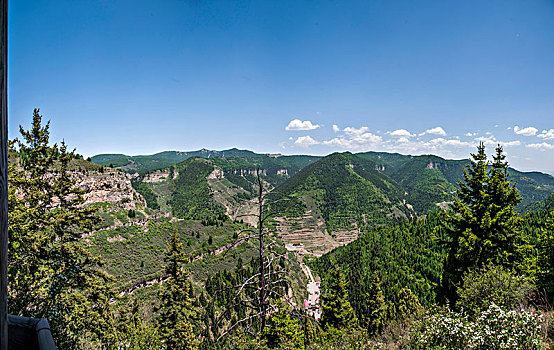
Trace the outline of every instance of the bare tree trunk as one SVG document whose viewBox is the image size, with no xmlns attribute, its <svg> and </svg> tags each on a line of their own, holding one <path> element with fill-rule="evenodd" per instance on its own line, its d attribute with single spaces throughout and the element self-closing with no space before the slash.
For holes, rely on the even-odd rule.
<svg viewBox="0 0 554 350">
<path fill-rule="evenodd" d="M 260 273 L 259 284 L 259 288 L 260 292 L 259 295 L 261 316 L 260 317 L 260 332 L 264 329 L 266 325 L 266 319 L 267 309 L 265 300 L 266 294 L 265 274 L 265 270 L 264 265 L 265 265 L 264 244 L 263 217 L 263 184 L 260 175 L 259 168 L 257 171 L 259 211 L 258 222 L 259 248 Z"/>
<path fill-rule="evenodd" d="M 267 326 L 267 319 L 270 313 L 276 309 L 276 304 L 271 301 L 281 298 L 292 305 L 286 294 L 290 284 L 287 268 L 283 267 L 275 268 L 271 265 L 277 264 L 280 259 L 287 259 L 287 250 L 277 251 L 271 246 L 276 244 L 276 240 L 272 239 L 270 229 L 264 229 L 267 220 L 280 213 L 270 206 L 284 199 L 267 200 L 263 181 L 260 170 L 256 169 L 258 212 L 249 214 L 240 215 L 236 217 L 245 216 L 256 217 L 257 227 L 247 227 L 239 232 L 243 234 L 247 233 L 247 237 L 241 237 L 227 247 L 230 249 L 243 242 L 247 242 L 252 239 L 257 240 L 258 258 L 259 267 L 254 269 L 251 276 L 247 277 L 243 282 L 227 288 L 235 290 L 234 296 L 220 315 L 216 325 L 217 327 L 228 320 L 235 307 L 244 307 L 251 312 L 225 328 L 228 328 L 216 339 L 217 343 L 225 336 L 235 331 L 238 326 L 245 325 L 241 330 L 254 337 L 259 336 Z M 214 333 L 218 332 L 217 328 Z"/>
</svg>

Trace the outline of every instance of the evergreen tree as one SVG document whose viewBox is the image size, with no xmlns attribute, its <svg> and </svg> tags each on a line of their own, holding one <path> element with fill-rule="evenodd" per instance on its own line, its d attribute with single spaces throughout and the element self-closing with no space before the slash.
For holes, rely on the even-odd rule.
<svg viewBox="0 0 554 350">
<path fill-rule="evenodd" d="M 552 211 L 547 219 L 545 227 L 541 229 L 539 236 L 538 251 L 538 267 L 537 282 L 538 286 L 544 290 L 547 296 L 550 301 L 554 300 L 554 211 Z"/>
<path fill-rule="evenodd" d="M 261 336 L 266 339 L 269 346 L 273 348 L 277 347 L 285 349 L 297 349 L 304 348 L 304 336 L 301 322 L 297 318 L 291 317 L 291 312 L 283 300 L 279 299 L 276 303 L 276 312 L 272 313 L 268 320 L 268 327 L 264 328 Z"/>
<path fill-rule="evenodd" d="M 9 291 L 9 311 L 14 314 L 48 319 L 58 348 L 77 348 L 84 338 L 105 347 L 113 342 L 113 314 L 109 301 L 115 293 L 110 286 L 110 277 L 100 270 L 100 260 L 94 256 L 79 242 L 81 234 L 90 230 L 100 220 L 93 208 L 84 207 L 83 191 L 77 188 L 69 170 L 75 151 L 69 152 L 65 144 L 49 146 L 49 122 L 43 126 L 39 109 L 34 109 L 32 128 L 27 131 L 20 126 L 22 140 L 16 139 L 10 142 L 9 189 Z"/>
<path fill-rule="evenodd" d="M 302 319 L 302 323 L 304 343 L 305 346 L 308 347 L 316 342 L 318 338 L 318 327 L 316 327 L 316 322 L 312 317 L 308 317 L 304 316 Z"/>
<path fill-rule="evenodd" d="M 120 346 L 124 344 L 124 348 L 130 350 L 153 349 L 164 349 L 161 341 L 159 337 L 158 331 L 155 325 L 146 323 L 143 320 L 137 300 L 135 298 L 130 304 L 122 306 L 119 310 L 118 324 L 119 340 L 119 344 Z"/>
<path fill-rule="evenodd" d="M 365 311 L 362 317 L 362 320 L 366 327 L 369 335 L 373 336 L 379 333 L 382 329 L 385 323 L 387 307 L 383 293 L 381 289 L 381 282 L 376 273 L 372 279 L 370 287 L 366 297 Z"/>
<path fill-rule="evenodd" d="M 188 271 L 184 270 L 181 266 L 186 260 L 183 249 L 183 246 L 179 239 L 178 233 L 174 231 L 168 243 L 165 252 L 166 272 L 171 277 L 162 285 L 159 297 L 160 301 L 158 322 L 160 335 L 164 342 L 167 349 L 174 350 L 189 350 L 198 349 L 198 341 L 195 336 L 194 331 L 193 322 L 197 317 L 197 311 L 194 305 L 194 296 L 192 284 L 190 280 Z"/>
<path fill-rule="evenodd" d="M 408 287 L 404 287 L 398 294 L 398 298 L 396 316 L 400 320 L 407 320 L 419 316 L 423 309 L 422 305 L 420 304 L 419 300 Z"/>
<path fill-rule="evenodd" d="M 341 271 L 338 267 L 335 267 L 331 273 L 330 282 L 326 287 L 326 291 L 322 297 L 322 309 L 323 309 L 321 321 L 324 329 L 332 327 L 337 329 L 352 328 L 357 326 L 358 321 L 354 311 L 348 299 L 347 283 Z"/>
<path fill-rule="evenodd" d="M 472 158 L 464 170 L 463 179 L 459 181 L 452 212 L 446 213 L 445 220 L 449 237 L 449 252 L 443 266 L 443 273 L 441 284 L 443 296 L 454 305 L 457 297 L 456 288 L 460 283 L 463 274 L 470 268 L 480 267 L 489 263 L 512 267 L 522 262 L 522 251 L 523 241 L 519 227 L 522 221 L 514 210 L 521 198 L 514 183 L 508 180 L 508 163 L 504 161 L 505 157 L 501 146 L 498 146 L 492 164 L 488 163 L 485 148 L 482 142 L 478 147 L 478 154 L 472 154 Z"/>
</svg>

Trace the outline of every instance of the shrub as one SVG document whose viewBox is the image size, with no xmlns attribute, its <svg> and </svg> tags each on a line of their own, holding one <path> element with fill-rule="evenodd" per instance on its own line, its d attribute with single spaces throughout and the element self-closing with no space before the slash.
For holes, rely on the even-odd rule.
<svg viewBox="0 0 554 350">
<path fill-rule="evenodd" d="M 489 265 L 482 268 L 471 270 L 464 274 L 461 287 L 457 291 L 459 298 L 457 303 L 457 307 L 471 314 L 475 314 L 486 309 L 493 303 L 506 310 L 511 310 L 526 304 L 526 300 L 533 288 L 525 276 L 517 275 L 504 267 L 500 266 Z"/>
<path fill-rule="evenodd" d="M 532 311 L 519 310 L 505 311 L 493 303 L 486 310 L 482 311 L 472 320 L 466 313 L 459 313 L 446 309 L 439 309 L 430 313 L 419 322 L 409 336 L 407 344 L 409 348 L 422 349 L 441 349 L 445 348 L 452 349 L 540 349 L 542 338 L 541 330 L 542 316 Z"/>
</svg>

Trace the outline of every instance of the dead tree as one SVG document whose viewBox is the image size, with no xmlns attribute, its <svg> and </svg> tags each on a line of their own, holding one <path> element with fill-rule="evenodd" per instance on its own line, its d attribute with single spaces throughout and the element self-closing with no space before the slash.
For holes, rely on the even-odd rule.
<svg viewBox="0 0 554 350">
<path fill-rule="evenodd" d="M 230 323 L 216 340 L 218 342 L 224 337 L 234 332 L 239 328 L 254 337 L 260 335 L 267 326 L 267 318 L 272 312 L 277 311 L 276 300 L 281 299 L 290 305 L 292 305 L 287 295 L 290 285 L 289 270 L 283 266 L 279 266 L 279 262 L 288 260 L 286 250 L 279 251 L 276 247 L 276 238 L 268 228 L 268 221 L 282 212 L 274 208 L 278 202 L 285 201 L 285 198 L 270 199 L 269 194 L 274 196 L 275 192 L 267 192 L 258 168 L 256 172 L 257 178 L 256 184 L 257 188 L 256 200 L 257 213 L 239 215 L 236 217 L 251 216 L 256 217 L 257 227 L 248 227 L 240 231 L 239 238 L 231 247 L 236 247 L 239 243 L 254 241 L 257 249 L 257 262 L 259 266 L 241 283 L 227 287 L 233 290 L 233 298 L 220 315 L 215 328 L 221 327 L 229 319 L 231 314 L 238 306 L 247 310 L 242 318 Z"/>
</svg>

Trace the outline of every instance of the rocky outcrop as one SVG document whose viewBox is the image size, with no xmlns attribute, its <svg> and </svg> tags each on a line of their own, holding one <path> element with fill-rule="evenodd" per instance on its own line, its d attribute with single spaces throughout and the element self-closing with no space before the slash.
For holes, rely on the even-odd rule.
<svg viewBox="0 0 554 350">
<path fill-rule="evenodd" d="M 426 167 L 428 169 L 434 169 L 445 168 L 446 166 L 446 164 L 439 162 L 429 162 Z"/>
<path fill-rule="evenodd" d="M 142 181 L 148 183 L 153 183 L 165 181 L 169 178 L 170 178 L 170 174 L 168 171 L 167 173 L 163 172 L 157 172 L 155 173 L 149 173 L 145 175 Z"/>
<path fill-rule="evenodd" d="M 237 169 L 229 171 L 229 172 L 235 175 L 245 176 L 246 175 L 257 175 L 257 170 L 251 169 Z M 263 169 L 259 171 L 262 175 L 267 176 L 267 170 L 265 169 Z"/>
<path fill-rule="evenodd" d="M 106 202 L 112 204 L 116 204 L 124 209 L 136 209 L 138 205 L 145 206 L 145 200 L 139 193 L 134 190 L 131 184 L 131 176 L 122 172 L 107 172 L 105 173 L 77 171 L 72 173 L 72 177 L 76 180 L 76 186 L 84 191 L 85 205 L 101 202 Z"/>
<path fill-rule="evenodd" d="M 207 179 L 220 179 L 224 178 L 224 173 L 222 169 L 216 167 L 208 176 Z"/>
</svg>

